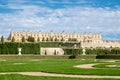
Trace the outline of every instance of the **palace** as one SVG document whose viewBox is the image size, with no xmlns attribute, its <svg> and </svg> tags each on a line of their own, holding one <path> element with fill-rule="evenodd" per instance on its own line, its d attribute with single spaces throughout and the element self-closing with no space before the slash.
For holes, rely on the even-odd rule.
<svg viewBox="0 0 120 80">
<path fill-rule="evenodd" d="M 22 42 L 22 40 L 23 36 L 26 42 L 27 42 L 28 37 L 33 37 L 35 41 L 35 42 L 50 41 L 65 42 L 72 41 L 81 42 L 81 47 L 85 48 L 86 47 L 90 48 L 91 47 L 95 48 L 98 47 L 120 47 L 120 42 L 118 41 L 104 41 L 103 42 L 101 33 L 95 33 L 97 34 L 90 33 L 78 34 L 74 32 L 75 33 L 65 33 L 64 31 L 60 33 L 56 33 L 52 31 L 50 32 L 44 33 L 46 32 L 31 32 L 27 31 L 29 32 L 24 31 L 22 32 L 17 32 L 13 31 L 10 33 L 9 40 L 13 40 L 12 39 L 14 36 L 15 42 Z"/>
<path fill-rule="evenodd" d="M 66 41 L 74 40 L 78 42 L 87 42 L 100 43 L 102 39 L 101 38 L 101 33 L 94 34 L 90 33 L 79 34 L 75 33 L 69 34 L 64 32 L 64 31 L 61 33 L 56 33 L 52 31 L 48 33 L 40 32 L 27 32 L 23 31 L 25 32 L 11 32 L 9 38 L 11 41 L 14 36 L 16 42 L 21 42 L 22 41 L 22 37 L 23 37 L 27 40 L 29 36 L 34 37 L 36 43 L 37 42 L 39 38 L 39 41 L 63 41 L 68 42 Z"/>
</svg>

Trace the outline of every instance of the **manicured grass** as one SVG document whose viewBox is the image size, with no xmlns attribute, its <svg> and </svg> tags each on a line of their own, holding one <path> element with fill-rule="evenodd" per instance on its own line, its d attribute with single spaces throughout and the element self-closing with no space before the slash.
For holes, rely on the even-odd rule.
<svg viewBox="0 0 120 80">
<path fill-rule="evenodd" d="M 0 61 L 0 72 L 33 72 L 31 71 L 36 72 L 40 72 L 38 71 L 46 72 L 57 73 L 72 74 L 81 74 L 96 75 L 120 75 L 120 69 L 108 69 L 110 68 L 106 69 L 87 69 L 75 68 L 72 66 L 83 64 L 99 63 L 108 63 L 103 61 L 106 61 L 104 60 L 100 60 L 94 61 L 94 59 L 80 60 L 82 59 L 9 59 L 5 61 Z M 119 64 L 120 62 L 118 61 L 117 63 Z"/>
<path fill-rule="evenodd" d="M 15 74 L 10 74 L 8 75 L 0 75 L 0 80 L 120 80 L 118 79 L 100 79 L 86 78 L 73 78 L 59 77 L 44 77 L 32 76 L 28 76 Z"/>
<path fill-rule="evenodd" d="M 108 63 L 104 64 L 106 63 L 94 65 L 94 67 L 99 68 L 104 68 L 111 69 L 115 69 L 119 70 L 120 68 L 120 63 L 116 62 L 112 63 Z"/>
</svg>

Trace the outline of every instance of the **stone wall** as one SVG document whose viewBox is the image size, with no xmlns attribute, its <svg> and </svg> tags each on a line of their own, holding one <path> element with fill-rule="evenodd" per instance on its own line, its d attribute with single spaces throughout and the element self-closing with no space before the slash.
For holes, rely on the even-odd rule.
<svg viewBox="0 0 120 80">
<path fill-rule="evenodd" d="M 105 48 L 116 47 L 120 47 L 120 42 L 115 41 L 111 41 L 107 42 L 105 41 L 103 41 L 99 43 L 84 43 L 86 42 L 82 43 L 81 42 L 81 47 L 84 48 L 94 48 L 101 47 Z"/>
<path fill-rule="evenodd" d="M 64 55 L 64 52 L 62 48 L 41 48 L 40 53 L 42 55 Z"/>
</svg>

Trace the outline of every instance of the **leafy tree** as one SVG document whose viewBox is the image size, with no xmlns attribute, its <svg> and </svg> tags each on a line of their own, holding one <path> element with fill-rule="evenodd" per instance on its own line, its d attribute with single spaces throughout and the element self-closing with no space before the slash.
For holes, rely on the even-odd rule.
<svg viewBox="0 0 120 80">
<path fill-rule="evenodd" d="M 27 40 L 29 42 L 35 42 L 35 41 L 34 37 L 29 36 Z"/>
<path fill-rule="evenodd" d="M 32 42 L 33 37 L 29 36 L 27 40 L 28 42 Z"/>
<path fill-rule="evenodd" d="M 27 41 L 30 41 L 31 39 L 31 37 L 29 35 Z"/>
<path fill-rule="evenodd" d="M 11 41 L 14 42 L 15 42 L 15 38 L 13 36 Z"/>
<path fill-rule="evenodd" d="M 64 41 L 64 38 L 62 37 L 61 41 Z"/>
<path fill-rule="evenodd" d="M 56 39 L 55 37 L 55 41 L 58 41 L 57 37 Z"/>
<path fill-rule="evenodd" d="M 37 40 L 39 43 L 40 39 L 40 38 L 38 38 Z"/>
<path fill-rule="evenodd" d="M 77 39 L 75 38 L 69 38 L 68 41 L 77 41 Z"/>
<path fill-rule="evenodd" d="M 45 41 L 45 38 L 43 36 L 42 41 Z"/>
<path fill-rule="evenodd" d="M 51 40 L 49 41 L 53 41 L 53 37 L 49 39 Z"/>
<path fill-rule="evenodd" d="M 35 38 L 33 36 L 32 41 L 33 42 L 35 42 Z"/>
<path fill-rule="evenodd" d="M 25 37 L 23 35 L 22 40 L 22 42 L 25 42 Z"/>
<path fill-rule="evenodd" d="M 45 51 L 45 55 L 47 55 L 46 49 Z"/>
<path fill-rule="evenodd" d="M 49 38 L 47 38 L 46 41 L 49 41 Z"/>
<path fill-rule="evenodd" d="M 54 55 L 57 55 L 57 53 L 55 49 L 54 51 Z"/>
<path fill-rule="evenodd" d="M 2 35 L 1 40 L 1 42 L 4 43 L 4 37 Z"/>
</svg>

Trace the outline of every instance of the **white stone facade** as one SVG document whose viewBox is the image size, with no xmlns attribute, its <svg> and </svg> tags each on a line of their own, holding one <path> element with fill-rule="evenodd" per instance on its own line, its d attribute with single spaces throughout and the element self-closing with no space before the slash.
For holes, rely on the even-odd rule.
<svg viewBox="0 0 120 80">
<path fill-rule="evenodd" d="M 118 41 L 103 41 L 100 43 L 86 43 L 88 42 L 81 43 L 81 47 L 84 48 L 95 48 L 99 47 L 106 48 L 110 48 L 114 47 L 112 48 L 116 47 L 120 47 L 120 42 Z"/>
<path fill-rule="evenodd" d="M 13 30 L 10 34 L 9 38 L 11 41 L 14 36 L 16 42 L 21 42 L 22 41 L 22 37 L 23 37 L 27 40 L 28 37 L 30 36 L 35 38 L 35 41 L 37 41 L 39 37 L 40 41 L 42 41 L 43 37 L 46 41 L 48 38 L 50 42 L 51 37 L 52 38 L 54 42 L 56 38 L 57 40 L 58 41 L 65 41 L 65 42 L 69 41 L 69 38 L 77 39 L 77 42 L 93 42 L 97 43 L 101 42 L 102 38 L 101 40 L 102 36 L 101 38 L 101 33 L 94 34 L 90 33 L 79 34 L 75 33 L 71 33 L 69 34 L 64 32 L 60 33 L 51 32 L 47 33 L 39 32 L 28 32 L 30 31 L 26 32 L 22 31 L 24 32 L 13 32 Z"/>
<path fill-rule="evenodd" d="M 120 47 L 120 42 L 118 41 L 104 41 L 103 42 L 101 33 L 95 33 L 97 34 L 89 33 L 80 34 L 74 33 L 66 33 L 64 32 L 60 33 L 56 33 L 52 31 L 47 33 L 43 32 L 31 32 L 27 31 L 29 32 L 24 31 L 22 32 L 18 32 L 12 31 L 10 34 L 9 38 L 11 41 L 14 36 L 15 42 L 20 42 L 22 41 L 22 37 L 24 37 L 27 43 L 27 40 L 29 36 L 34 37 L 34 38 L 37 43 L 39 37 L 39 42 L 42 42 L 44 38 L 44 41 L 53 41 L 64 42 L 68 42 L 70 38 L 72 39 L 76 39 L 76 42 L 81 42 L 81 47 L 84 48 L 88 48 L 93 47 L 91 48 L 102 47 L 107 47 L 105 48 L 114 47 Z"/>
<path fill-rule="evenodd" d="M 62 48 L 41 48 L 40 53 L 42 55 L 64 55 L 64 52 Z"/>
</svg>

